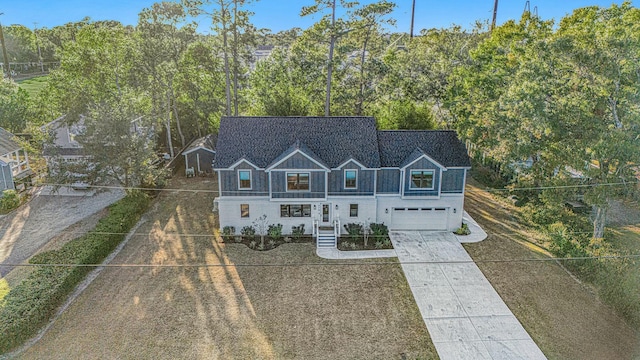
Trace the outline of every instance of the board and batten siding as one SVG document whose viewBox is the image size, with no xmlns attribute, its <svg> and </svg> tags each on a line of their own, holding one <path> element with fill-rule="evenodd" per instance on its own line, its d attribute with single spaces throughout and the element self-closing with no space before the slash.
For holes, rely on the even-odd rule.
<svg viewBox="0 0 640 360">
<path fill-rule="evenodd" d="M 198 149 L 196 150 L 184 155 L 185 159 L 185 168 L 193 168 L 195 172 L 200 171 L 208 174 L 213 171 L 213 162 L 215 159 L 215 153 L 202 149 Z"/>
<path fill-rule="evenodd" d="M 417 161 L 409 166 L 405 169 L 403 182 L 404 190 L 404 196 L 408 197 L 413 196 L 439 196 L 440 168 L 425 158 L 422 158 Z M 410 188 L 411 180 L 411 170 L 433 170 L 434 174 L 433 179 L 433 190 L 416 190 Z"/>
<path fill-rule="evenodd" d="M 294 169 L 311 169 L 318 170 L 323 168 L 313 161 L 307 157 L 299 153 L 296 153 L 283 161 L 272 169 L 285 169 L 289 170 Z"/>
<path fill-rule="evenodd" d="M 261 170 L 256 169 L 245 163 L 241 163 L 233 170 L 220 170 L 220 176 L 221 196 L 268 196 L 269 192 L 268 181 L 268 174 Z M 244 169 L 251 170 L 251 190 L 242 190 L 238 189 L 238 170 L 246 170 Z"/>
<path fill-rule="evenodd" d="M 375 177 L 376 175 L 374 170 L 361 169 L 358 165 L 352 163 L 348 163 L 342 169 L 332 170 L 329 174 L 329 196 L 374 196 Z M 345 170 L 353 170 L 353 169 L 357 170 L 357 185 L 356 189 L 344 189 L 345 174 Z"/>
<path fill-rule="evenodd" d="M 445 194 L 448 193 L 462 193 L 464 185 L 464 178 L 466 174 L 466 169 L 449 169 L 442 173 L 442 178 L 441 193 Z"/>
<path fill-rule="evenodd" d="M 400 194 L 400 169 L 382 169 L 377 171 L 377 194 Z"/>
<path fill-rule="evenodd" d="M 0 192 L 6 190 L 10 190 L 15 189 L 12 173 L 10 165 L 6 164 L 1 164 L 0 167 Z"/>
<path fill-rule="evenodd" d="M 326 197 L 325 190 L 325 171 L 301 170 L 281 171 L 272 171 L 270 172 L 272 184 L 272 199 L 307 199 L 324 198 Z M 305 190 L 297 191 L 287 191 L 287 181 L 286 174 L 291 172 L 304 173 L 310 173 L 310 190 L 306 191 Z"/>
</svg>

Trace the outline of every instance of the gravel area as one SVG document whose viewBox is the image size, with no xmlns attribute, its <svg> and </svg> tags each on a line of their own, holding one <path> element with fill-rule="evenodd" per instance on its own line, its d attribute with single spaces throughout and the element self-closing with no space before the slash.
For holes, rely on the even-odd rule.
<svg viewBox="0 0 640 360">
<path fill-rule="evenodd" d="M 99 193 L 89 193 L 85 196 L 65 196 L 36 194 L 33 199 L 16 210 L 0 219 L 0 264 L 12 264 L 21 263 L 33 255 L 55 237 L 72 225 L 98 212 L 124 196 L 124 191 L 108 191 Z M 0 277 L 3 277 L 11 271 L 13 267 L 0 267 Z"/>
</svg>

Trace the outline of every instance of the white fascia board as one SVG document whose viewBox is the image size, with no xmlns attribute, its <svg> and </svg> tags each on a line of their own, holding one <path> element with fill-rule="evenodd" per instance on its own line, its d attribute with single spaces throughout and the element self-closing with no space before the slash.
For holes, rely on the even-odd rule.
<svg viewBox="0 0 640 360">
<path fill-rule="evenodd" d="M 333 170 L 339 170 L 343 167 L 350 162 L 353 162 L 362 169 L 370 169 L 363 165 L 359 162 L 353 158 L 349 158 L 349 159 L 345 161 L 337 167 L 332 169 Z M 372 170 L 374 170 L 373 168 Z"/>
<path fill-rule="evenodd" d="M 213 154 L 217 153 L 215 152 L 217 151 L 213 150 L 200 146 L 189 150 L 182 153 L 184 155 L 186 155 L 198 150 L 203 150 L 209 152 Z"/>
<path fill-rule="evenodd" d="M 291 153 L 272 165 L 266 168 L 265 171 L 268 172 L 272 170 L 282 170 L 280 169 L 273 169 L 294 155 L 299 153 L 313 162 L 326 171 L 330 171 L 330 169 L 325 166 L 314 159 L 299 149 L 294 150 L 296 151 L 291 152 Z"/>
<path fill-rule="evenodd" d="M 425 154 L 423 154 L 417 158 L 416 159 L 400 169 L 405 169 L 407 168 L 418 161 L 424 158 L 428 160 L 444 171 L 448 170 L 447 169 L 447 168 L 432 158 Z"/>
<path fill-rule="evenodd" d="M 244 158 L 242 158 L 227 168 L 215 168 L 218 170 L 234 170 L 237 166 L 243 162 L 244 162 L 255 168 L 256 170 L 260 170 L 260 168 L 246 159 Z"/>
</svg>

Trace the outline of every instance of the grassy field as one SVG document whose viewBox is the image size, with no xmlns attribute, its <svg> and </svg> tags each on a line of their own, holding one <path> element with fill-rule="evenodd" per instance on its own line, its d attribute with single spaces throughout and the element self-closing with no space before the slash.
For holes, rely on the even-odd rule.
<svg viewBox="0 0 640 360">
<path fill-rule="evenodd" d="M 48 76 L 40 76 L 32 78 L 18 81 L 19 86 L 26 91 L 32 99 L 36 97 L 39 93 L 46 85 L 48 80 Z"/>
<path fill-rule="evenodd" d="M 41 340 L 19 357 L 26 359 L 119 358 L 152 359 L 200 358 L 217 359 L 435 359 L 437 355 L 400 266 L 376 261 L 338 262 L 317 258 L 313 244 L 285 244 L 267 252 L 256 252 L 240 244 L 223 244 L 211 236 L 199 236 L 213 233 L 215 220 L 211 210 L 213 194 L 196 191 L 200 189 L 217 189 L 216 182 L 196 179 L 175 178 L 171 187 L 190 188 L 194 193 L 163 193 L 156 202 L 146 221 L 112 263 L 177 265 L 173 267 L 135 267 L 107 268 L 63 314 Z M 214 266 L 194 267 L 181 265 L 206 263 Z M 225 267 L 221 264 L 241 265 Z"/>
<path fill-rule="evenodd" d="M 548 256 L 544 250 L 530 243 L 538 235 L 517 221 L 517 208 L 507 202 L 500 201 L 478 187 L 476 181 L 469 181 L 465 206 L 470 215 L 485 229 L 489 236 L 484 242 L 464 246 L 506 303 L 549 359 L 636 359 L 640 354 L 638 334 L 619 317 L 616 312 L 601 302 L 593 289 L 580 283 L 554 261 L 482 262 L 497 259 L 543 259 Z"/>
</svg>

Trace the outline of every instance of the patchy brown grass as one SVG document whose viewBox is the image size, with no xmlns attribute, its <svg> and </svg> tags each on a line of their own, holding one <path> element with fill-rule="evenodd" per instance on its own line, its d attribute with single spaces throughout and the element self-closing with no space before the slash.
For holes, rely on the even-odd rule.
<svg viewBox="0 0 640 360">
<path fill-rule="evenodd" d="M 479 262 L 479 267 L 548 358 L 553 359 L 632 359 L 640 356 L 639 337 L 613 310 L 603 304 L 591 289 L 580 283 L 555 262 Z M 514 216 L 515 212 L 508 203 L 497 200 L 488 193 L 481 190 L 475 181 L 468 181 L 465 209 L 485 230 L 490 236 L 485 241 L 475 244 L 465 244 L 465 248 L 475 260 L 514 259 L 542 258 L 546 256 L 545 251 L 528 242 L 536 242 L 535 233 L 518 223 Z"/>
<path fill-rule="evenodd" d="M 119 358 L 148 359 L 202 358 L 225 359 L 355 359 L 364 358 L 397 359 L 436 358 L 436 354 L 399 264 L 383 264 L 379 261 L 362 261 L 351 264 L 319 259 L 312 244 L 286 244 L 267 252 L 257 252 L 238 244 L 223 244 L 211 236 L 180 236 L 175 234 L 214 234 L 215 218 L 211 212 L 213 193 L 197 193 L 197 189 L 217 189 L 214 182 L 203 183 L 201 179 L 176 178 L 171 186 L 193 189 L 193 193 L 162 193 L 147 220 L 112 263 L 177 265 L 198 264 L 236 264 L 241 266 L 179 267 L 135 267 L 107 268 L 64 313 L 41 340 L 22 355 L 24 359 Z"/>
</svg>

